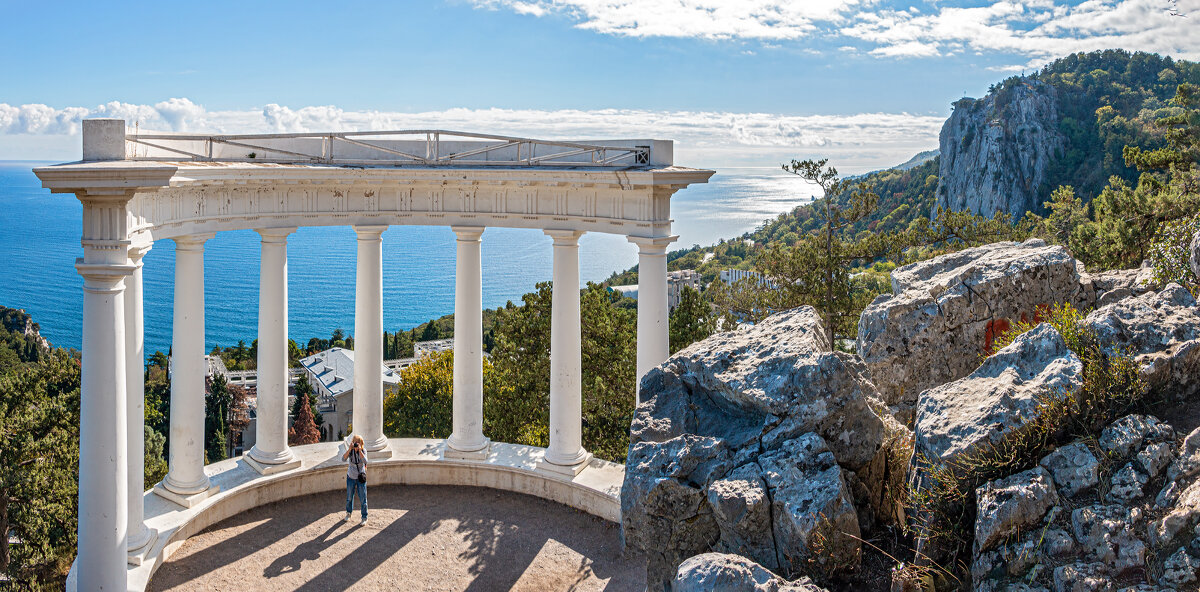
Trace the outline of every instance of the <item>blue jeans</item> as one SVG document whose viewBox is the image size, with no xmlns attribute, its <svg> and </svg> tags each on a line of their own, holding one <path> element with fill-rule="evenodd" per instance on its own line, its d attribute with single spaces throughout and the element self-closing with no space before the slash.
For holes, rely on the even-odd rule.
<svg viewBox="0 0 1200 592">
<path fill-rule="evenodd" d="M 353 500 L 356 490 L 360 501 L 361 511 L 361 515 L 363 519 L 367 519 L 367 513 L 368 509 L 366 487 L 366 483 L 360 483 L 355 479 L 347 478 L 347 490 L 346 513 L 351 513 L 353 509 Z"/>
</svg>

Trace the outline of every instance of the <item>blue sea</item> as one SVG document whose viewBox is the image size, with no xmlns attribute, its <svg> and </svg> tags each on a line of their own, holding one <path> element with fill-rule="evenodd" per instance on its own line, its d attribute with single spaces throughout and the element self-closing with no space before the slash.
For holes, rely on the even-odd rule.
<svg viewBox="0 0 1200 592">
<path fill-rule="evenodd" d="M 0 259 L 4 266 L 4 281 L 0 283 L 0 305 L 25 309 L 41 327 L 41 334 L 56 346 L 81 348 L 82 280 L 72 265 L 80 255 L 81 206 L 73 195 L 53 194 L 41 187 L 31 168 L 50 163 L 0 161 Z M 708 184 L 694 185 L 675 194 L 672 201 L 673 231 L 680 236 L 675 248 L 705 245 L 743 234 L 770 218 L 808 201 L 813 192 L 803 181 L 778 169 L 719 169 Z M 337 327 L 353 333 L 356 240 L 351 227 L 301 227 L 289 240 L 289 335 L 302 345 L 311 337 L 327 337 Z M 454 312 L 455 241 L 451 229 L 443 227 L 395 226 L 383 234 L 384 330 L 411 329 L 422 322 Z M 253 341 L 257 331 L 259 239 L 257 234 L 250 230 L 220 233 L 207 243 L 205 256 L 206 348 Z M 539 282 L 551 280 L 551 240 L 538 230 L 490 228 L 483 234 L 483 305 L 491 308 L 518 301 Z M 173 241 L 158 241 L 144 259 L 146 352 L 167 351 L 171 341 L 173 288 Z M 589 233 L 580 240 L 581 281 L 600 281 L 637 263 L 636 247 L 623 236 Z"/>
</svg>

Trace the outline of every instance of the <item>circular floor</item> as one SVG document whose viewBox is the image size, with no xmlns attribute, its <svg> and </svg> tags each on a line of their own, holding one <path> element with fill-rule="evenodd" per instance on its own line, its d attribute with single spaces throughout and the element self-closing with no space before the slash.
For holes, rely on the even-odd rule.
<svg viewBox="0 0 1200 592">
<path fill-rule="evenodd" d="M 559 504 L 526 495 L 483 488 L 436 486 L 383 486 L 368 489 L 369 522 L 360 527 L 357 506 L 352 522 L 343 522 L 345 493 L 323 493 L 290 499 L 255 508 L 218 524 L 187 540 L 154 575 L 149 591 L 268 590 L 272 592 L 346 590 L 482 591 L 503 590 L 540 591 L 645 590 L 645 557 L 622 556 L 617 525 Z"/>
</svg>

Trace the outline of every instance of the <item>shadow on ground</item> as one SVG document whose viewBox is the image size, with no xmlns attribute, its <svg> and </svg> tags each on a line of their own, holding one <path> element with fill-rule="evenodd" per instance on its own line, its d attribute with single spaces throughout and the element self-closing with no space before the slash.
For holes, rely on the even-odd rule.
<svg viewBox="0 0 1200 592">
<path fill-rule="evenodd" d="M 345 494 L 337 492 L 308 495 L 255 508 L 220 523 L 189 539 L 157 573 L 148 589 L 158 591 L 223 590 L 321 591 L 388 587 L 399 590 L 464 590 L 474 592 L 498 590 L 645 590 L 643 556 L 622 556 L 616 525 L 559 504 L 530 496 L 484 488 L 433 486 L 386 486 L 369 488 L 370 520 L 360 527 L 356 508 L 351 522 L 343 522 Z"/>
</svg>

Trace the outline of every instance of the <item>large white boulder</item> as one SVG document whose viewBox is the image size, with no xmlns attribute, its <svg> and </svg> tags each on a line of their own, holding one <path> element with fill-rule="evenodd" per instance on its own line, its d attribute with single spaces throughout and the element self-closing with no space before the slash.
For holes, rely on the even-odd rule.
<svg viewBox="0 0 1200 592">
<path fill-rule="evenodd" d="M 805 578 L 794 581 L 788 581 L 747 558 L 732 554 L 712 553 L 705 553 L 689 558 L 680 564 L 671 586 L 672 592 L 827 592 L 822 588 L 818 587 Z"/>
<path fill-rule="evenodd" d="M 1075 301 L 1080 290 L 1080 266 L 1063 247 L 1048 245 L 1035 238 L 1023 243 L 1003 242 L 968 249 L 898 268 L 892 274 L 892 295 L 880 295 L 862 312 L 856 350 L 870 369 L 873 381 L 888 405 L 909 409 L 923 390 L 962 378 L 974 371 L 993 338 L 1016 320 L 1033 320 L 1050 305 Z"/>
<path fill-rule="evenodd" d="M 919 398 L 914 425 L 915 451 L 930 462 L 949 463 L 963 454 L 978 450 L 982 445 L 995 445 L 1036 417 L 1044 397 L 1060 397 L 1079 388 L 1082 378 L 1082 362 L 1067 346 L 1058 331 L 1044 323 L 1017 338 L 1014 342 L 988 358 L 973 372 L 963 378 L 925 391 Z"/>
<path fill-rule="evenodd" d="M 1095 310 L 1086 317 L 1083 324 L 1095 332 L 1100 343 L 1111 353 L 1130 353 L 1141 367 L 1143 376 L 1151 387 L 1162 394 L 1181 399 L 1200 393 L 1200 335 L 1200 309 L 1191 294 L 1178 284 L 1170 284 L 1161 290 L 1127 298 Z"/>
<path fill-rule="evenodd" d="M 656 591 L 668 586 L 679 562 L 693 555 L 710 551 L 739 553 L 790 576 L 806 561 L 833 555 L 850 567 L 858 562 L 859 542 L 850 536 L 818 537 L 824 547 L 813 549 L 814 532 L 861 534 L 859 514 L 873 515 L 887 496 L 881 495 L 878 474 L 904 475 L 903 465 L 880 471 L 879 465 L 892 457 L 883 446 L 891 433 L 905 430 L 887 415 L 862 362 L 853 354 L 830 351 L 815 310 L 807 306 L 774 315 L 751 328 L 714 335 L 685 349 L 646 375 L 641 386 L 642 399 L 631 427 L 631 443 L 622 491 L 622 525 L 626 545 L 647 552 L 649 589 Z"/>
</svg>

